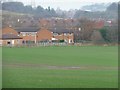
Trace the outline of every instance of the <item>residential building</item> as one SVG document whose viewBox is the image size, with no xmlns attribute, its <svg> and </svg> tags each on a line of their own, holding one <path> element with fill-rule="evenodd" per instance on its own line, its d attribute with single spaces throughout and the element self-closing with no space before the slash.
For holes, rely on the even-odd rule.
<svg viewBox="0 0 120 90">
<path fill-rule="evenodd" d="M 7 27 L 3 29 L 2 28 L 2 33 L 0 39 L 0 46 L 13 46 L 22 45 L 22 38 L 18 36 L 18 32 L 12 28 L 11 27 Z"/>
<path fill-rule="evenodd" d="M 24 28 L 16 28 L 17 33 L 18 31 L 18 36 L 22 37 L 23 39 L 23 44 L 32 43 L 36 43 L 37 41 L 37 36 L 36 38 L 37 32 L 39 29 L 40 28 L 32 27 L 26 27 Z"/>
<path fill-rule="evenodd" d="M 53 35 L 52 40 L 63 40 L 67 43 L 74 43 L 74 35 L 72 31 L 70 30 L 64 29 L 60 28 L 62 29 L 55 29 L 57 28 L 53 29 L 50 30 Z"/>
<path fill-rule="evenodd" d="M 50 42 L 55 41 L 60 42 L 62 40 L 67 43 L 74 43 L 74 36 L 73 32 L 70 31 L 72 30 L 69 30 L 61 28 L 53 28 L 49 29 L 41 28 L 41 29 L 33 27 L 17 28 L 14 29 L 10 27 L 6 27 L 8 28 L 3 28 L 2 31 L 1 40 L 0 38 L 0 43 L 3 45 L 10 45 L 14 46 L 18 45 L 31 44 L 31 43 L 34 44 L 41 43 L 39 42 L 45 41 Z"/>
<path fill-rule="evenodd" d="M 51 41 L 53 36 L 52 32 L 46 29 L 41 29 L 43 30 L 39 30 L 37 33 L 37 42 L 44 41 Z"/>
</svg>

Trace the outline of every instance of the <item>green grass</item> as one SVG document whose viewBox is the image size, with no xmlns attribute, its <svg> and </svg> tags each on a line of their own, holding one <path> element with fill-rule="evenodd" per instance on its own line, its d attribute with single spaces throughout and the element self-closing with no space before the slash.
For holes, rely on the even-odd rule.
<svg viewBox="0 0 120 90">
<path fill-rule="evenodd" d="M 58 87 L 59 88 L 69 88 L 67 87 L 76 88 L 74 87 L 81 88 L 117 88 L 118 86 L 118 69 L 117 71 L 118 63 L 118 48 L 114 46 L 109 47 L 95 46 L 90 46 L 84 47 L 86 46 L 78 47 L 74 46 L 64 47 L 59 47 L 56 46 L 52 47 L 46 47 L 26 48 L 3 48 L 3 87 L 6 88 L 54 88 Z M 79 69 L 77 68 L 71 68 L 74 67 L 80 67 Z"/>
</svg>

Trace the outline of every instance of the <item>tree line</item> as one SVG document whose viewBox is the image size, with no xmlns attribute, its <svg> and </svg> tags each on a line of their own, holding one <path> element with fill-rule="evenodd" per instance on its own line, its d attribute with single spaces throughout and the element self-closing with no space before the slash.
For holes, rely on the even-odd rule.
<svg viewBox="0 0 120 90">
<path fill-rule="evenodd" d="M 107 8 L 106 11 L 94 11 L 96 12 L 89 11 L 77 10 L 74 16 L 74 18 L 79 18 L 84 17 L 92 19 L 99 19 L 97 18 L 106 19 L 104 20 L 109 19 L 117 19 L 118 15 L 118 11 L 119 13 L 118 8 L 118 3 L 114 3 L 110 4 Z"/>
<path fill-rule="evenodd" d="M 21 2 L 5 2 L 1 4 L 2 6 L 2 10 L 14 12 L 28 14 L 36 15 L 34 16 L 41 18 L 42 17 L 46 18 L 44 17 L 56 17 L 57 15 L 54 9 L 49 7 L 45 9 L 43 7 L 39 6 L 38 6 L 35 8 L 34 8 L 30 5 L 26 5 L 26 6 Z"/>
<path fill-rule="evenodd" d="M 40 5 L 35 8 L 34 8 L 30 5 L 25 5 L 21 2 L 3 2 L 5 3 L 0 3 L 0 7 L 2 4 L 2 10 L 10 11 L 20 13 L 31 14 L 35 16 L 35 17 L 42 18 L 40 17 L 44 18 L 49 17 L 47 18 L 52 17 L 60 17 L 62 16 L 58 14 L 57 11 L 52 8 L 49 7 L 45 9 L 41 6 Z M 114 3 L 110 4 L 107 8 L 106 11 L 97 11 L 93 12 L 91 11 L 77 10 L 74 16 L 74 18 L 78 18 L 85 17 L 91 19 L 96 19 L 100 18 L 105 19 L 116 19 L 118 15 L 118 3 Z M 67 15 L 67 12 L 66 13 Z"/>
</svg>

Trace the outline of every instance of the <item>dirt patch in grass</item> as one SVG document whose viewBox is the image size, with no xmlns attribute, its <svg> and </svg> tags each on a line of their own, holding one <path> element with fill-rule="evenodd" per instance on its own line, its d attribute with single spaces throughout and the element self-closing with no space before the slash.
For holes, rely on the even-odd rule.
<svg viewBox="0 0 120 90">
<path fill-rule="evenodd" d="M 13 67 L 16 68 L 40 68 L 49 69 L 53 69 L 66 70 L 118 70 L 118 67 L 102 66 L 58 66 L 56 65 L 57 66 L 53 65 L 37 64 L 30 64 L 16 63 L 8 63 L 10 64 L 4 63 L 3 66 L 3 68 Z"/>
</svg>

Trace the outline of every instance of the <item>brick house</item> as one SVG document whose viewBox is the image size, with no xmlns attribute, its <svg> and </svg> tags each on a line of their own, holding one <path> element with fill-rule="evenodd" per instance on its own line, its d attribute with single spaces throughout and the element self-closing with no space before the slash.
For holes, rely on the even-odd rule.
<svg viewBox="0 0 120 90">
<path fill-rule="evenodd" d="M 72 31 L 71 30 L 63 29 L 58 29 L 60 28 L 56 29 L 57 28 L 53 29 L 50 30 L 53 35 L 52 40 L 63 40 L 68 43 L 74 43 L 74 35 Z"/>
<path fill-rule="evenodd" d="M 43 30 L 39 30 L 37 33 L 37 42 L 43 41 L 48 40 L 46 41 L 51 41 L 53 36 L 52 32 L 46 29 L 41 29 Z"/>
<path fill-rule="evenodd" d="M 16 28 L 16 32 L 17 31 L 19 36 L 23 38 L 23 44 L 30 43 L 36 43 L 37 41 L 37 36 L 36 38 L 37 32 L 39 29 L 34 27 L 26 27 L 24 28 Z"/>
<path fill-rule="evenodd" d="M 63 40 L 68 43 L 74 43 L 74 36 L 73 32 L 70 31 L 72 30 L 62 29 L 57 29 L 59 28 L 55 29 L 57 28 L 53 29 L 53 28 L 48 30 L 44 28 L 42 30 L 41 28 L 38 32 L 37 30 L 36 36 L 36 40 L 37 42 L 44 41 L 51 41 L 49 42 L 54 41 L 56 41 Z"/>
<path fill-rule="evenodd" d="M 2 29 L 2 34 L 0 36 L 1 36 L 0 39 L 0 46 L 9 46 L 7 45 L 12 46 L 22 45 L 22 38 L 18 36 L 18 32 L 12 28 L 11 27 L 7 27 Z"/>
<path fill-rule="evenodd" d="M 11 27 L 6 27 L 2 29 L 2 34 L 13 34 L 18 36 L 18 32 L 14 29 Z"/>
<path fill-rule="evenodd" d="M 13 46 L 22 45 L 22 38 L 16 35 L 10 34 L 3 34 L 1 39 L 0 37 L 0 45 L 3 46 Z"/>
<path fill-rule="evenodd" d="M 26 44 L 31 43 L 36 44 L 37 42 L 39 43 L 41 41 L 47 41 L 51 42 L 54 41 L 58 41 L 63 40 L 68 43 L 73 43 L 74 41 L 74 36 L 73 32 L 70 31 L 70 30 L 54 28 L 48 30 L 44 28 L 41 28 L 41 29 L 33 27 L 19 28 L 14 29 L 10 27 L 6 27 L 8 28 L 5 28 L 1 31 L 3 32 L 2 35 L 2 39 L 1 37 L 0 42 L 4 44 L 5 45 L 7 45 L 12 44 L 13 46 L 18 45 Z"/>
</svg>

